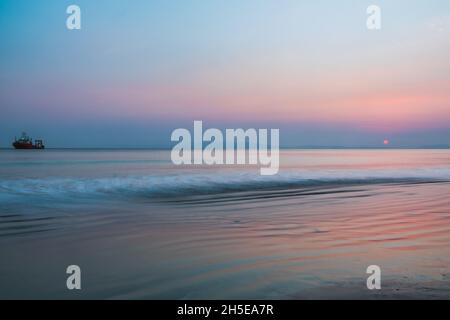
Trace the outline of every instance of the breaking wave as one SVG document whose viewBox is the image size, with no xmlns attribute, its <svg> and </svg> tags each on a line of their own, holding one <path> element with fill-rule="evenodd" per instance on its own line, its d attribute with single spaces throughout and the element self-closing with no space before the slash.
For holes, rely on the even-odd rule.
<svg viewBox="0 0 450 320">
<path fill-rule="evenodd" d="M 60 178 L 4 180 L 0 182 L 0 201 L 5 201 L 12 198 L 26 196 L 45 199 L 57 199 L 63 197 L 71 199 L 109 197 L 114 197 L 115 199 L 135 197 L 153 198 L 204 195 L 243 192 L 253 192 L 271 190 L 278 190 L 318 186 L 331 186 L 335 187 L 354 184 L 404 183 L 450 181 L 450 168 L 427 168 L 425 169 L 383 170 L 333 170 L 315 171 L 297 170 L 288 172 L 284 171 L 274 176 L 262 176 L 256 173 L 244 172 L 230 172 L 160 175 L 111 177 L 93 178 Z"/>
</svg>

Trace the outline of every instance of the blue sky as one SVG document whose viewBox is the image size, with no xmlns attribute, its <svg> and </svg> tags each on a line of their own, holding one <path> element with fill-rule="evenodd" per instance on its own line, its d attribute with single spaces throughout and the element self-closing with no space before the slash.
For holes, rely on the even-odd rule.
<svg viewBox="0 0 450 320">
<path fill-rule="evenodd" d="M 192 120 L 203 120 L 206 127 L 230 127 L 280 128 L 281 145 L 288 146 L 380 146 L 386 137 L 396 146 L 450 145 L 450 43 L 450 1 L 277 1 L 273 0 L 217 1 L 120 1 L 116 0 L 82 1 L 50 1 L 0 0 L 0 147 L 9 146 L 11 140 L 23 130 L 55 147 L 169 147 L 171 130 L 180 127 L 192 127 Z M 366 27 L 366 7 L 375 3 L 382 8 L 382 30 L 369 32 Z M 80 5 L 82 13 L 82 30 L 68 31 L 65 26 L 66 8 L 71 4 Z"/>
</svg>

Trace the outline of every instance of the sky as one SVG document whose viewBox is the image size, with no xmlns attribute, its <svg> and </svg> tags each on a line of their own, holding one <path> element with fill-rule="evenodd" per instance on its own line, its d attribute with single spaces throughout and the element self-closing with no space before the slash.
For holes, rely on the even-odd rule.
<svg viewBox="0 0 450 320">
<path fill-rule="evenodd" d="M 170 134 L 176 128 L 192 129 L 194 120 L 203 120 L 204 127 L 229 128 L 279 128 L 283 147 L 344 146 L 380 147 L 387 138 L 392 147 L 450 146 L 450 2 L 446 0 L 371 0 L 311 1 L 289 0 L 95 0 L 52 1 L 0 0 L 0 147 L 9 147 L 14 137 L 25 131 L 34 138 L 43 138 L 48 147 L 171 147 Z M 68 30 L 66 9 L 71 3 L 81 7 L 81 30 Z M 381 8 L 381 30 L 368 30 L 366 8 L 374 3 Z"/>
</svg>

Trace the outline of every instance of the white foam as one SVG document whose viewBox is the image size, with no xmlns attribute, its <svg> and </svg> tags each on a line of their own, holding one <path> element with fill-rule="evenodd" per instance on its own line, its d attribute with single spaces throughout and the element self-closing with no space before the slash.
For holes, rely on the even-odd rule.
<svg viewBox="0 0 450 320">
<path fill-rule="evenodd" d="M 283 171 L 274 176 L 262 176 L 257 173 L 245 171 L 204 172 L 185 174 L 134 176 L 89 178 L 60 178 L 4 180 L 0 182 L 1 199 L 11 196 L 57 197 L 66 196 L 106 196 L 110 195 L 119 196 L 141 195 L 146 196 L 161 194 L 198 194 L 262 190 L 268 188 L 284 188 L 331 183 L 336 184 L 390 182 L 419 179 L 424 180 L 450 180 L 450 167 L 405 169 L 353 170 L 297 170 Z"/>
</svg>

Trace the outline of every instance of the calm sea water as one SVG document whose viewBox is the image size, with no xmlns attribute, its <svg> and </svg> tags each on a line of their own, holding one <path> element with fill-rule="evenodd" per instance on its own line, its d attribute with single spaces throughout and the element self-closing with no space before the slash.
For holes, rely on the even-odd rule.
<svg viewBox="0 0 450 320">
<path fill-rule="evenodd" d="M 171 164 L 169 151 L 0 150 L 0 298 L 174 298 L 178 299 L 243 298 L 375 298 L 450 298 L 450 150 L 286 150 L 281 152 L 281 169 L 277 176 L 261 176 L 257 166 L 224 166 L 176 167 Z M 66 266 L 78 264 L 82 271 L 82 290 L 77 292 L 66 290 Z M 366 267 L 379 264 L 382 271 L 382 291 L 369 291 L 366 287 Z"/>
</svg>

